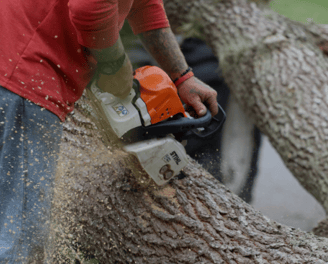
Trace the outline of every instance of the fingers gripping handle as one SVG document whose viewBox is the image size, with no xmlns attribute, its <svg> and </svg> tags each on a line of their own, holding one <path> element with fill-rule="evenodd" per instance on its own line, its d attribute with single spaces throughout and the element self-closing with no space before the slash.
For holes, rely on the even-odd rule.
<svg viewBox="0 0 328 264">
<path fill-rule="evenodd" d="M 193 129 L 192 132 L 194 135 L 200 138 L 204 139 L 209 137 L 217 133 L 221 130 L 222 126 L 226 119 L 226 115 L 225 112 L 222 107 L 218 104 L 219 111 L 217 115 L 212 118 L 210 122 L 207 126 L 204 126 L 202 130 L 198 129 Z M 207 114 L 211 112 L 208 109 Z"/>
</svg>

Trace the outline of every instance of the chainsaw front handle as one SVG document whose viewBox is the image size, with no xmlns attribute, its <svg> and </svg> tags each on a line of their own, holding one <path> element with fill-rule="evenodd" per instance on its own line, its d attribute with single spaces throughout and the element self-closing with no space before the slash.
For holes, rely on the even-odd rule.
<svg viewBox="0 0 328 264">
<path fill-rule="evenodd" d="M 147 134 L 160 136 L 169 134 L 182 133 L 198 128 L 209 125 L 211 121 L 212 117 L 210 111 L 206 111 L 208 112 L 202 117 L 195 119 L 179 116 L 174 119 L 169 119 L 156 124 L 145 127 L 143 127 Z"/>
<path fill-rule="evenodd" d="M 206 138 L 218 132 L 225 120 L 226 116 L 224 111 L 220 105 L 218 104 L 220 111 L 216 117 L 212 117 L 211 113 L 208 109 L 205 115 L 196 119 L 194 118 L 188 118 L 180 116 L 175 119 L 169 119 L 160 123 L 145 127 L 143 127 L 144 131 L 149 135 L 153 135 L 162 136 L 172 133 L 173 134 L 185 134 L 187 138 L 191 133 L 200 138 Z"/>
<path fill-rule="evenodd" d="M 203 129 L 202 130 L 198 129 L 193 129 L 191 132 L 197 137 L 203 139 L 210 137 L 215 134 L 220 132 L 220 131 L 222 128 L 222 126 L 226 119 L 226 115 L 225 112 L 222 107 L 218 104 L 219 111 L 217 115 L 212 118 L 210 124 L 207 126 L 203 127 Z M 209 112 L 208 110 L 207 113 Z"/>
</svg>

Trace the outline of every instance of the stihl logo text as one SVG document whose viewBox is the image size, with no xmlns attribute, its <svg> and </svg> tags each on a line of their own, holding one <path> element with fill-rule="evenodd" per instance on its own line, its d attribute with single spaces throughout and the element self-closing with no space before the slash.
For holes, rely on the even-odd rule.
<svg viewBox="0 0 328 264">
<path fill-rule="evenodd" d="M 170 156 L 167 154 L 162 158 L 165 163 L 169 163 L 171 160 Z"/>
<path fill-rule="evenodd" d="M 178 164 L 182 161 L 181 160 L 178 155 L 175 151 L 174 151 L 170 153 L 171 156 L 177 165 L 180 165 Z"/>
</svg>

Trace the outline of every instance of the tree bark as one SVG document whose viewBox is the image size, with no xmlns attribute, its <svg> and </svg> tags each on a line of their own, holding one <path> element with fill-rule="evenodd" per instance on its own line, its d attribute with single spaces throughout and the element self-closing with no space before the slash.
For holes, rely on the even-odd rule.
<svg viewBox="0 0 328 264">
<path fill-rule="evenodd" d="M 101 112 L 91 108 L 87 99 L 83 97 L 65 125 L 62 147 L 62 153 L 57 176 L 56 198 L 54 205 L 56 247 L 53 253 L 57 263 L 63 263 L 69 254 L 78 259 L 88 250 L 97 256 L 101 263 L 205 263 L 328 263 L 328 240 L 270 221 L 220 184 L 210 175 L 194 162 L 185 170 L 186 178 L 176 179 L 164 187 L 157 187 L 139 168 L 135 158 L 120 150 L 120 143 L 108 128 Z M 328 138 L 327 121 L 328 78 L 326 72 L 328 64 L 318 45 L 325 41 L 327 36 L 318 26 L 312 25 L 307 27 L 277 15 L 244 0 L 206 0 L 200 1 L 168 0 L 165 4 L 173 27 L 185 29 L 191 24 L 200 28 L 220 60 L 226 80 L 240 103 L 258 126 L 269 138 L 289 168 L 307 190 L 311 192 L 327 211 L 327 147 L 324 140 Z"/>
<path fill-rule="evenodd" d="M 57 178 L 56 197 L 54 205 L 56 247 L 53 255 L 54 263 L 68 263 L 70 255 L 85 264 L 85 252 L 95 254 L 100 263 L 166 263 L 311 263 L 326 263 L 328 259 L 327 240 L 271 221 L 228 190 L 198 165 L 194 162 L 185 170 L 186 178 L 173 180 L 169 185 L 158 187 L 144 175 L 142 179 L 132 175 L 130 161 L 134 159 L 116 147 L 109 148 L 95 125 L 99 120 L 87 113 L 89 108 L 86 99 L 82 98 L 76 108 L 74 115 L 70 116 L 64 127 L 64 132 Z"/>
<path fill-rule="evenodd" d="M 255 124 L 269 139 L 282 158 L 287 167 L 307 191 L 314 196 L 327 212 L 328 208 L 328 145 L 324 143 L 328 140 L 328 76 L 327 72 L 328 66 L 327 58 L 319 47 L 328 42 L 325 28 L 312 24 L 307 26 L 290 20 L 273 12 L 266 8 L 259 8 L 254 2 L 229 0 L 218 1 L 214 0 L 196 1 L 166 0 L 165 4 L 168 15 L 176 30 L 185 30 L 197 26 L 219 59 L 225 80 L 241 106 L 253 120 Z"/>
</svg>

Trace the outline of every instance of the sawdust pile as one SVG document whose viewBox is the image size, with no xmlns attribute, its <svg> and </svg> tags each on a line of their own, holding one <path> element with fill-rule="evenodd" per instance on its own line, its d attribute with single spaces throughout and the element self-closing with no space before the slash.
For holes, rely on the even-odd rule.
<svg viewBox="0 0 328 264">
<path fill-rule="evenodd" d="M 99 224 L 101 218 L 101 214 L 106 211 L 108 190 L 115 180 L 117 175 L 126 175 L 124 167 L 120 160 L 124 159 L 125 153 L 117 151 L 114 154 L 103 146 L 94 145 L 90 147 L 86 146 L 82 148 L 79 144 L 66 141 L 62 143 L 61 156 L 57 172 L 55 194 L 53 205 L 53 211 L 52 246 L 50 249 L 54 263 L 76 263 L 72 261 L 78 258 L 82 264 L 83 256 L 86 256 L 86 250 L 90 249 L 90 244 L 96 241 L 87 241 L 94 238 L 93 230 L 87 228 Z M 109 177 L 103 177 L 105 172 Z"/>
<path fill-rule="evenodd" d="M 51 246 L 48 253 L 52 256 L 53 263 L 74 263 L 75 258 L 82 262 L 90 253 L 102 255 L 111 245 L 99 245 L 104 233 L 96 231 L 103 227 L 103 217 L 111 208 L 109 197 L 113 190 L 122 189 L 130 189 L 137 185 L 139 190 L 148 187 L 152 182 L 141 168 L 136 158 L 124 152 L 116 145 L 109 143 L 118 141 L 110 131 L 105 131 L 107 128 L 106 123 L 99 122 L 85 113 L 86 100 L 84 96 L 76 106 L 76 110 L 68 117 L 64 127 L 60 157 L 57 170 L 55 192 L 52 211 L 53 218 L 51 240 Z M 130 167 L 136 168 L 132 174 Z"/>
</svg>

